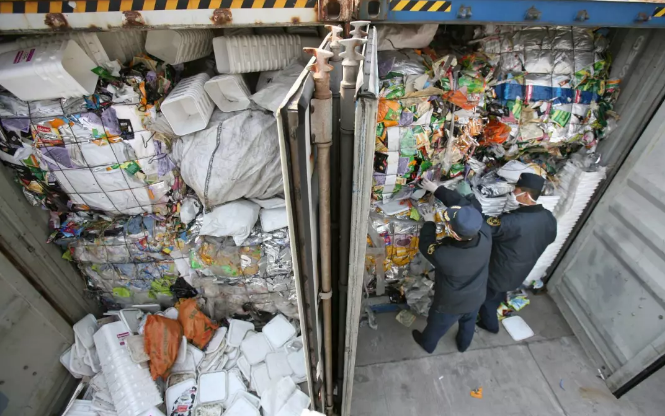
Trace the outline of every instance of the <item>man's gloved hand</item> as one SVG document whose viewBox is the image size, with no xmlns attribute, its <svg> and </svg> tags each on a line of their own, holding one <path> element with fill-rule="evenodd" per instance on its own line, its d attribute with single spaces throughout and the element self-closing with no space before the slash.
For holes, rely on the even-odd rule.
<svg viewBox="0 0 665 416">
<path fill-rule="evenodd" d="M 420 183 L 421 188 L 422 188 L 429 192 L 434 193 L 438 187 L 435 183 L 424 177 Z"/>
<path fill-rule="evenodd" d="M 419 212 L 421 216 L 426 222 L 429 221 L 435 222 L 435 216 L 434 218 L 435 212 L 434 207 L 430 206 L 424 206 L 420 207 Z"/>
</svg>

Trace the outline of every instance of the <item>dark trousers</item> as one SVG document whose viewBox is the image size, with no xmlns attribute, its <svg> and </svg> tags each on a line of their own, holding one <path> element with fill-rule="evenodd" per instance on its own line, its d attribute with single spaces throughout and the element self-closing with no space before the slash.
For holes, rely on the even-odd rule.
<svg viewBox="0 0 665 416">
<path fill-rule="evenodd" d="M 427 352 L 432 353 L 441 337 L 447 332 L 454 323 L 459 322 L 459 327 L 456 339 L 458 351 L 463 352 L 470 346 L 474 333 L 476 319 L 478 310 L 463 314 L 456 314 L 441 312 L 437 312 L 434 304 L 430 308 L 427 320 L 427 325 L 422 334 L 422 346 Z"/>
<path fill-rule="evenodd" d="M 497 310 L 506 297 L 506 292 L 495 292 L 488 287 L 486 299 L 479 311 L 480 318 L 480 322 L 484 327 L 484 328 L 493 333 L 499 333 L 499 322 L 497 314 Z"/>
</svg>

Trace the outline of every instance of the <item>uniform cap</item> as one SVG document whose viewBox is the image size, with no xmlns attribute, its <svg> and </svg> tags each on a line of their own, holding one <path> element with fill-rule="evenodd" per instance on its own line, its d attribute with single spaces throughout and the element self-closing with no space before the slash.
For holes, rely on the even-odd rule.
<svg viewBox="0 0 665 416">
<path fill-rule="evenodd" d="M 477 234 L 481 227 L 483 221 L 482 216 L 476 209 L 470 206 L 453 206 L 446 209 L 444 216 L 450 225 L 453 231 L 461 238 L 472 238 Z"/>
</svg>

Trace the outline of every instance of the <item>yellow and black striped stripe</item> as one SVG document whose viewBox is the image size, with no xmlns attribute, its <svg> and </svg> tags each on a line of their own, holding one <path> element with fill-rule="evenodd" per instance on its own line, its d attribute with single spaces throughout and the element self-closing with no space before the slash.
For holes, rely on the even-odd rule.
<svg viewBox="0 0 665 416">
<path fill-rule="evenodd" d="M 65 13 L 102 12 L 138 11 L 181 10 L 211 9 L 226 8 L 233 9 L 266 8 L 311 8 L 315 7 L 317 0 L 85 0 L 83 1 L 0 1 L 0 13 L 31 14 Z M 74 2 L 76 7 L 71 7 Z"/>
<path fill-rule="evenodd" d="M 661 17 L 665 16 L 665 7 L 656 7 L 654 13 L 653 12 L 653 17 Z"/>
<path fill-rule="evenodd" d="M 442 12 L 451 12 L 451 1 L 441 1 L 407 0 L 391 0 L 390 5 L 390 11 L 407 11 Z"/>
</svg>

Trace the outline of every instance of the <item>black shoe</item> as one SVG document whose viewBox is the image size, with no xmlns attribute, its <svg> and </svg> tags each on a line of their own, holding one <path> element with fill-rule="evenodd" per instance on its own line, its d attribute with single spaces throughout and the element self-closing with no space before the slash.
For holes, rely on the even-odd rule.
<svg viewBox="0 0 665 416">
<path fill-rule="evenodd" d="M 477 326 L 482 329 L 494 334 L 498 334 L 499 330 L 498 326 L 496 329 L 497 330 L 488 329 L 482 321 L 478 321 L 477 323 L 476 321 L 476 326 Z"/>
<path fill-rule="evenodd" d="M 461 345 L 460 337 L 460 333 L 458 332 L 456 336 L 456 341 L 457 347 L 459 352 L 463 353 L 464 352 L 469 348 L 470 344 L 470 343 L 464 346 Z"/>
<path fill-rule="evenodd" d="M 412 332 L 412 336 L 415 342 L 428 353 L 431 354 L 433 353 L 433 349 L 432 351 L 427 350 L 423 345 L 423 336 L 421 332 L 417 330 L 413 330 Z"/>
</svg>

